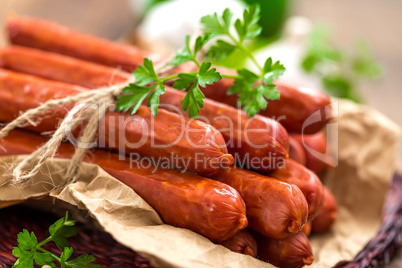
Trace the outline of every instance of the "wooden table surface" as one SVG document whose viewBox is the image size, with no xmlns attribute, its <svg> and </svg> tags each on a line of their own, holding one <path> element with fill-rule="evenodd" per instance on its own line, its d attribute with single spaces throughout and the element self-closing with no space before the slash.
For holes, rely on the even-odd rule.
<svg viewBox="0 0 402 268">
<path fill-rule="evenodd" d="M 350 46 L 358 37 L 363 37 L 370 42 L 377 57 L 382 63 L 385 69 L 385 74 L 381 81 L 364 84 L 361 89 L 366 99 L 367 103 L 385 114 L 401 126 L 402 123 L 402 0 L 350 0 L 346 1 L 334 0 L 294 0 L 294 5 L 291 13 L 308 17 L 314 22 L 330 25 L 335 30 L 334 39 L 340 46 Z M 0 13 L 0 28 L 3 28 L 4 21 L 7 14 L 11 12 L 50 19 L 78 30 L 111 39 L 116 39 L 133 28 L 135 20 L 129 0 L 82 0 L 78 1 L 66 0 L 1 0 Z M 402 254 L 388 267 L 402 267 Z M 398 153 L 398 166 L 402 171 L 402 144 Z M 4 35 L 0 35 L 0 45 L 4 45 L 6 41 Z"/>
</svg>

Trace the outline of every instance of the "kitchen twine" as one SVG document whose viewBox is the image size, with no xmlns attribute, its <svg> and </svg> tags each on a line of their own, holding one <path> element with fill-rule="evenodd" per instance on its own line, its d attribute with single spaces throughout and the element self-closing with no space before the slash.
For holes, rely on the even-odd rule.
<svg viewBox="0 0 402 268">
<path fill-rule="evenodd" d="M 6 136 L 13 129 L 24 126 L 28 123 L 34 126 L 38 124 L 32 119 L 36 116 L 40 115 L 53 108 L 72 103 L 76 103 L 72 109 L 67 114 L 51 138 L 42 146 L 21 161 L 12 171 L 12 183 L 22 183 L 26 182 L 36 175 L 41 169 L 46 160 L 54 157 L 69 128 L 73 129 L 77 127 L 82 120 L 89 120 L 83 129 L 79 139 L 80 143 L 88 143 L 93 141 L 99 126 L 99 120 L 103 118 L 109 106 L 114 103 L 116 98 L 123 94 L 123 89 L 130 84 L 135 82 L 135 77 L 131 76 L 126 82 L 83 92 L 79 94 L 60 99 L 50 100 L 36 108 L 28 110 L 0 130 L 0 139 Z M 75 151 L 66 172 L 66 184 L 74 182 L 82 159 L 84 156 L 87 148 L 82 148 L 76 147 Z M 172 60 L 172 56 L 154 67 L 157 74 L 163 73 L 168 71 L 174 67 L 167 64 Z M 97 105 L 98 109 L 87 109 L 88 103 Z"/>
</svg>

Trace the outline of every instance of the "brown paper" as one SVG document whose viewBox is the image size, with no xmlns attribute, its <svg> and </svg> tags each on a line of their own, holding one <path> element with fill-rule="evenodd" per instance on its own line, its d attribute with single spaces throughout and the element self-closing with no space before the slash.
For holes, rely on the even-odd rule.
<svg viewBox="0 0 402 268">
<path fill-rule="evenodd" d="M 3 157 L 0 170 L 0 208 L 31 198 L 49 195 L 85 210 L 109 233 L 120 243 L 136 251 L 150 260 L 152 265 L 167 267 L 271 267 L 272 266 L 245 255 L 234 253 L 221 246 L 215 245 L 207 239 L 190 231 L 163 224 L 157 213 L 130 188 L 109 175 L 97 166 L 84 163 L 80 169 L 79 178 L 76 182 L 65 187 L 57 187 L 63 184 L 63 175 L 69 161 L 56 159 L 47 163 L 39 174 L 22 188 L 10 183 L 10 169 L 24 157 Z M 381 209 L 394 171 L 396 146 L 399 139 L 399 128 L 386 118 L 369 107 L 359 106 L 347 101 L 340 101 L 338 122 L 339 126 L 339 165 L 329 172 L 324 182 L 334 194 L 339 204 L 339 218 L 332 231 L 324 235 L 311 236 L 315 257 L 314 267 L 330 267 L 341 260 L 350 259 L 374 236 L 380 225 Z"/>
</svg>

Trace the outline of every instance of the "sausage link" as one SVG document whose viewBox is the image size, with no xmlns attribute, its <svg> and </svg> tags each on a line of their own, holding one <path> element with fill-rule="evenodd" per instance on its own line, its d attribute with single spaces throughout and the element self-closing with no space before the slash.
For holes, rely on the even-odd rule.
<svg viewBox="0 0 402 268">
<path fill-rule="evenodd" d="M 73 84 L 88 88 L 98 88 L 126 82 L 130 78 L 131 74 L 117 69 L 78 59 L 67 56 L 54 53 L 31 48 L 13 45 L 15 46 L 0 48 L 0 67 L 18 72 L 29 74 L 47 79 Z"/>
<path fill-rule="evenodd" d="M 286 163 L 284 168 L 277 169 L 277 170 L 268 174 L 269 176 L 284 182 L 292 184 L 298 186 L 303 193 L 307 201 L 309 209 L 309 220 L 313 219 L 317 215 L 323 204 L 324 200 L 323 186 L 319 178 L 312 172 L 303 166 L 292 160 L 288 159 Z"/>
<path fill-rule="evenodd" d="M 183 173 L 177 170 L 164 170 L 150 166 L 143 166 L 135 160 L 120 160 L 119 155 L 101 150 L 93 149 L 92 153 L 86 154 L 84 161 L 98 165 L 112 176 L 129 186 L 157 211 L 165 223 L 178 227 L 190 229 L 214 241 L 223 241 L 231 238 L 240 230 L 247 226 L 247 221 L 244 202 L 237 191 L 228 185 L 190 173 Z M 41 136 L 21 130 L 14 130 L 1 140 L 0 145 L 6 150 L 0 150 L 0 155 L 30 154 L 39 146 L 48 140 Z M 62 143 L 56 156 L 60 158 L 71 158 L 74 152 L 74 147 L 67 143 Z"/>
<path fill-rule="evenodd" d="M 229 153 L 235 156 L 236 164 L 242 168 L 251 169 L 259 171 L 269 171 L 276 170 L 280 165 L 281 167 L 288 156 L 289 145 L 287 132 L 278 122 L 267 117 L 259 116 L 250 117 L 242 111 L 221 103 L 208 99 L 204 99 L 204 105 L 199 114 L 199 120 L 204 121 L 213 126 L 221 132 L 226 142 Z M 160 104 L 166 104 L 162 107 L 173 112 L 179 109 L 181 114 L 185 113 L 182 109 L 181 101 L 185 97 L 185 93 L 172 89 L 167 89 L 165 94 L 160 96 Z"/>
<path fill-rule="evenodd" d="M 333 160 L 326 152 L 327 148 L 326 136 L 323 132 L 319 132 L 311 135 L 292 135 L 292 138 L 296 140 L 302 147 L 305 153 L 306 157 L 306 167 L 314 172 L 318 175 L 323 175 L 325 171 L 329 169 Z M 322 159 L 318 158 L 311 153 L 312 152 L 306 149 L 308 148 L 322 155 Z"/>
<path fill-rule="evenodd" d="M 289 136 L 289 158 L 304 166 L 306 165 L 306 155 L 304 150 L 301 144 L 291 136 Z"/>
<path fill-rule="evenodd" d="M 253 256 L 251 257 L 256 257 L 258 253 L 257 245 L 255 240 L 253 236 L 247 231 L 246 230 L 242 230 L 239 232 L 231 238 L 225 241 L 218 243 L 221 245 L 231 250 L 231 251 L 243 254 Z"/>
<path fill-rule="evenodd" d="M 145 157 L 149 157 L 152 161 L 169 162 L 168 168 L 176 168 L 210 176 L 219 171 L 224 166 L 233 164 L 233 156 L 228 154 L 224 139 L 218 130 L 200 121 L 194 120 L 187 120 L 167 111 L 160 110 L 157 117 L 153 117 L 149 108 L 142 106 L 134 116 L 130 116 L 129 113 L 120 113 L 112 111 L 108 111 L 100 123 L 98 146 L 117 150 L 123 154 L 137 153 Z M 40 79 L 32 76 L 20 74 L 0 69 L 0 121 L 9 122 L 17 117 L 21 112 L 33 108 L 50 99 L 56 99 L 80 93 L 87 89 L 81 87 Z M 41 122 L 35 127 L 30 126 L 26 128 L 39 132 L 55 131 L 60 119 L 64 117 L 71 106 L 56 107 L 40 118 Z"/>
<path fill-rule="evenodd" d="M 327 231 L 331 229 L 332 225 L 334 224 L 337 219 L 338 215 L 338 210 L 336 201 L 334 197 L 328 188 L 324 186 L 324 203 L 320 211 L 313 221 L 312 222 L 312 232 L 317 233 L 322 233 Z"/>
<path fill-rule="evenodd" d="M 306 236 L 310 236 L 312 229 L 312 221 L 310 221 L 306 223 L 303 228 L 302 231 Z"/>
<path fill-rule="evenodd" d="M 82 59 L 99 63 L 105 65 L 120 68 L 130 72 L 134 70 L 137 66 L 143 62 L 143 58 L 147 57 L 154 60 L 160 60 L 159 56 L 141 50 L 133 46 L 126 45 L 110 41 L 97 37 L 72 30 L 66 27 L 53 22 L 42 19 L 23 17 L 13 15 L 8 17 L 6 23 L 6 31 L 11 43 L 18 45 L 25 46 L 58 53 Z"/>
<path fill-rule="evenodd" d="M 286 239 L 280 240 L 271 239 L 258 234 L 255 235 L 259 252 L 258 259 L 268 262 L 278 267 L 283 268 L 298 268 L 302 267 L 306 265 L 311 265 L 314 260 L 311 245 L 307 237 L 303 232 L 300 232 L 295 235 Z"/>
<path fill-rule="evenodd" d="M 269 100 L 267 108 L 259 113 L 264 116 L 271 117 L 281 123 L 289 133 L 299 133 L 310 134 L 315 133 L 322 129 L 328 121 L 330 117 L 326 112 L 330 110 L 330 98 L 320 91 L 280 80 L 276 80 L 273 82 L 277 85 L 277 89 L 280 93 L 280 99 L 276 100 Z M 224 103 L 237 108 L 237 95 L 227 95 L 229 88 L 233 85 L 234 79 L 224 78 L 212 85 L 208 85 L 202 90 L 205 96 L 216 101 Z M 321 117 L 321 120 L 308 126 L 303 129 L 303 125 L 309 116 L 318 111 Z M 222 68 L 217 71 L 221 71 L 224 73 L 230 73 L 230 71 Z"/>
<path fill-rule="evenodd" d="M 224 169 L 217 175 L 214 178 L 235 188 L 240 194 L 245 202 L 247 211 L 246 210 L 250 228 L 269 237 L 277 239 L 282 239 L 290 236 L 300 231 L 303 226 L 307 221 L 308 207 L 306 200 L 302 192 L 297 186 L 264 176 L 254 172 L 234 167 L 229 167 Z"/>
<path fill-rule="evenodd" d="M 266 117 L 258 116 L 251 118 L 237 109 L 211 100 L 206 99 L 199 118 L 202 118 L 221 132 L 227 144 L 229 152 L 235 156 L 238 165 L 246 168 L 264 171 L 274 170 L 277 166 L 281 166 L 288 153 L 288 136 L 286 130 L 277 122 Z M 92 88 L 96 88 L 107 85 L 112 81 L 117 83 L 126 81 L 130 74 L 110 68 L 64 56 L 32 49 L 15 46 L 3 49 L 1 60 L 5 68 L 40 76 L 49 79 L 56 80 Z M 173 105 L 169 111 L 185 113 L 181 110 L 181 101 L 184 97 L 185 93 L 166 87 L 166 93 L 160 97 L 161 104 L 169 104 L 170 106 L 163 105 L 166 109 Z"/>
</svg>

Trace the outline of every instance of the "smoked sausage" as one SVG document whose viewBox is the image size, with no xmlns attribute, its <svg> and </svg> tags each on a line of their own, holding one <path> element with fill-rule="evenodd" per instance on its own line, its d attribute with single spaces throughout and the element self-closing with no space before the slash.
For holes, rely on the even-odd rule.
<svg viewBox="0 0 402 268">
<path fill-rule="evenodd" d="M 0 67 L 22 73 L 29 74 L 47 79 L 63 82 L 89 88 L 98 88 L 126 82 L 132 74 L 113 68 L 63 55 L 22 46 L 9 46 L 0 49 Z"/>
<path fill-rule="evenodd" d="M 245 113 L 239 110 L 224 104 L 208 99 L 204 99 L 204 105 L 199 114 L 199 119 L 213 126 L 221 132 L 226 142 L 229 152 L 236 158 L 236 165 L 246 169 L 251 169 L 259 171 L 272 171 L 283 165 L 284 161 L 288 158 L 288 152 L 289 148 L 287 131 L 278 122 L 269 118 L 257 115 L 251 118 Z M 171 89 L 164 94 L 160 96 L 160 103 L 165 104 L 163 107 L 173 112 L 175 110 L 180 109 L 181 113 L 185 113 L 182 109 L 181 102 L 186 93 Z"/>
<path fill-rule="evenodd" d="M 311 265 L 314 260 L 311 245 L 307 237 L 302 231 L 297 234 L 286 239 L 280 240 L 271 239 L 258 234 L 255 235 L 259 252 L 258 257 L 259 259 L 270 263 L 278 267 L 283 268 L 298 268 L 302 267 L 306 265 Z"/>
<path fill-rule="evenodd" d="M 231 238 L 225 241 L 218 243 L 221 245 L 231 250 L 231 251 L 243 254 L 253 256 L 251 257 L 256 257 L 258 253 L 257 246 L 256 242 L 253 236 L 247 231 L 243 229 Z"/>
<path fill-rule="evenodd" d="M 249 227 L 253 230 L 275 239 L 282 239 L 290 236 L 300 231 L 303 226 L 307 221 L 308 211 L 308 206 L 305 198 L 302 192 L 297 186 L 264 176 L 254 172 L 235 167 L 228 167 L 223 169 L 213 178 L 231 186 L 239 192 L 245 202 L 247 211 L 247 216 L 249 223 Z"/>
<path fill-rule="evenodd" d="M 218 130 L 200 121 L 194 120 L 189 121 L 173 113 L 161 109 L 157 117 L 153 117 L 149 108 L 142 106 L 133 117 L 126 113 L 120 113 L 109 110 L 100 122 L 97 146 L 117 150 L 122 154 L 138 154 L 149 159 L 155 163 L 168 163 L 165 168 L 176 168 L 190 171 L 204 175 L 212 175 L 218 172 L 222 167 L 233 164 L 234 159 L 227 151 L 224 139 Z M 47 100 L 60 98 L 75 95 L 87 89 L 81 87 L 50 81 L 27 75 L 20 74 L 10 71 L 0 70 L 0 121 L 9 122 L 16 118 L 21 112 L 36 107 Z M 64 118 L 70 106 L 54 107 L 43 116 L 37 126 L 29 126 L 28 129 L 38 132 L 55 131 L 60 119 Z"/>
<path fill-rule="evenodd" d="M 314 172 L 319 176 L 323 174 L 327 170 L 331 167 L 331 163 L 334 161 L 327 151 L 327 143 L 325 134 L 323 132 L 319 132 L 311 135 L 292 135 L 292 138 L 298 142 L 302 147 L 305 153 L 306 157 L 306 167 Z M 320 154 L 319 158 L 312 154 L 310 150 L 312 150 Z"/>
<path fill-rule="evenodd" d="M 224 241 L 230 239 L 240 230 L 247 226 L 247 221 L 244 202 L 237 191 L 228 185 L 190 173 L 182 172 L 175 170 L 165 170 L 149 165 L 144 165 L 133 159 L 121 160 L 117 154 L 107 152 L 102 150 L 92 149 L 90 153 L 86 154 L 84 161 L 98 165 L 112 176 L 129 186 L 157 211 L 165 223 L 178 227 L 186 228 L 205 236 L 213 241 Z M 39 135 L 22 130 L 14 130 L 0 141 L 1 149 L 0 155 L 30 154 L 39 146 L 48 140 Z M 67 143 L 62 143 L 55 157 L 62 158 L 71 158 L 74 152 L 74 146 Z"/>
<path fill-rule="evenodd" d="M 313 219 L 317 214 L 321 208 L 324 201 L 323 185 L 318 177 L 311 171 L 291 159 L 287 159 L 284 167 L 277 170 L 267 174 L 271 177 L 287 183 L 293 184 L 299 187 L 303 193 L 307 201 L 309 210 L 309 220 Z"/>
<path fill-rule="evenodd" d="M 328 188 L 324 186 L 324 203 L 320 211 L 313 221 L 312 222 L 312 232 L 317 233 L 322 233 L 327 231 L 331 229 L 332 226 L 337 219 L 338 215 L 338 210 L 336 201 L 334 197 Z"/>
<path fill-rule="evenodd" d="M 306 165 L 306 157 L 305 152 L 301 144 L 297 141 L 291 136 L 289 136 L 289 158 L 304 166 Z"/>
<path fill-rule="evenodd" d="M 57 23 L 42 19 L 17 16 L 13 15 L 7 18 L 6 25 L 6 30 L 9 39 L 12 44 L 30 47 L 62 54 L 122 69 L 131 72 L 140 64 L 143 62 L 143 58 L 147 57 L 154 61 L 160 60 L 160 56 L 146 52 L 135 47 L 110 41 L 87 34 L 81 33 L 70 29 Z"/>
</svg>

